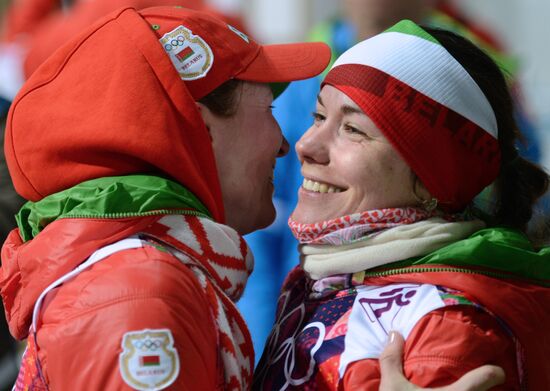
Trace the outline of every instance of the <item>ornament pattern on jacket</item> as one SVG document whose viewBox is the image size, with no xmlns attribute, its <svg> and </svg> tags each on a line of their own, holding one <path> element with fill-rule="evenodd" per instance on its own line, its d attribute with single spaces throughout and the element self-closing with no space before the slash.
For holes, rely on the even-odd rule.
<svg viewBox="0 0 550 391">
<path fill-rule="evenodd" d="M 288 277 L 279 300 L 276 321 L 255 374 L 253 390 L 269 389 L 278 390 L 292 389 L 297 386 L 301 389 L 317 389 L 319 384 L 324 384 L 324 389 L 337 390 L 349 364 L 369 358 L 377 358 L 383 349 L 389 330 L 393 329 L 401 332 L 406 338 L 420 318 L 435 309 L 455 305 L 477 305 L 469 300 L 460 292 L 428 284 L 395 284 L 383 286 L 350 285 L 318 299 L 313 299 L 307 293 L 311 283 L 297 267 Z"/>
<path fill-rule="evenodd" d="M 173 255 L 190 267 L 200 283 L 210 303 L 212 314 L 218 329 L 221 359 L 223 363 L 226 389 L 231 390 L 246 390 L 250 388 L 254 363 L 254 354 L 251 337 L 247 327 L 234 302 L 242 295 L 247 279 L 253 268 L 253 257 L 244 239 L 233 229 L 205 218 L 190 216 L 174 216 L 164 217 L 142 232 L 168 245 Z"/>
<path fill-rule="evenodd" d="M 32 332 L 26 342 L 28 343 L 23 355 L 20 368 L 19 373 L 13 388 L 13 391 L 47 391 L 48 389 L 47 384 L 44 378 L 38 356 L 36 346 L 36 342 Z"/>
</svg>

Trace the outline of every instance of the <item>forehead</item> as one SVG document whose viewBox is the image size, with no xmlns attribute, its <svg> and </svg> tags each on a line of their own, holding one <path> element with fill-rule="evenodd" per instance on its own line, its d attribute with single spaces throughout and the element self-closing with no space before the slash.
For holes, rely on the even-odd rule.
<svg viewBox="0 0 550 391">
<path fill-rule="evenodd" d="M 336 116 L 341 119 L 351 118 L 366 127 L 362 129 L 369 129 L 369 136 L 382 136 L 382 133 L 378 127 L 370 117 L 347 95 L 338 89 L 330 85 L 325 85 L 318 96 L 317 105 L 323 107 L 329 113 Z"/>
<path fill-rule="evenodd" d="M 338 109 L 346 113 L 354 113 L 366 115 L 359 107 L 351 98 L 344 93 L 338 89 L 330 85 L 324 85 L 321 90 L 317 98 L 317 103 L 327 108 L 333 108 Z"/>
</svg>

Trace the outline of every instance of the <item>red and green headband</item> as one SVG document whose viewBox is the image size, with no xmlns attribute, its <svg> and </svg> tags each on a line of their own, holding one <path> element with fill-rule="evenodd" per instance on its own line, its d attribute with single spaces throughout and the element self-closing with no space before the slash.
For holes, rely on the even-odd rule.
<svg viewBox="0 0 550 391">
<path fill-rule="evenodd" d="M 381 130 L 444 209 L 453 212 L 462 210 L 471 200 L 497 177 L 500 166 L 500 153 L 496 118 L 492 107 L 481 89 L 457 60 L 433 37 L 413 22 L 404 20 L 384 32 L 354 46 L 339 57 L 322 83 L 331 85 L 348 95 Z"/>
</svg>

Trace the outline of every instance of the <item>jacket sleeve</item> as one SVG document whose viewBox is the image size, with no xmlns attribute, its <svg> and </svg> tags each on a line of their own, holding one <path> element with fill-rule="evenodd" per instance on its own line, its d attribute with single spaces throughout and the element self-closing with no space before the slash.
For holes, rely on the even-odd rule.
<svg viewBox="0 0 550 391">
<path fill-rule="evenodd" d="M 43 323 L 37 334 L 37 343 L 44 374 L 51 390 L 118 390 L 149 389 L 138 384 L 170 385 L 167 390 L 215 390 L 219 388 L 220 371 L 218 363 L 217 332 L 206 296 L 197 279 L 190 269 L 168 254 L 157 253 L 158 259 L 152 259 L 144 254 L 145 249 L 136 249 L 113 255 L 111 260 L 105 260 L 94 266 L 95 278 L 83 274 L 51 294 L 50 303 L 43 311 L 42 319 Z M 132 266 L 123 257 L 132 258 Z M 73 303 L 64 303 L 72 298 Z"/>
<path fill-rule="evenodd" d="M 494 364 L 502 367 L 506 374 L 506 381 L 504 385 L 494 388 L 494 390 L 519 390 L 519 380 L 516 359 L 516 347 L 512 338 L 502 327 L 494 317 L 472 306 L 452 306 L 430 312 L 417 323 L 406 340 L 404 351 L 404 374 L 409 381 L 420 387 L 439 387 L 451 384 L 467 372 L 485 364 Z M 360 389 L 377 391 L 380 383 L 380 372 L 378 360 L 368 359 L 355 362 L 348 366 L 341 383 L 341 389 L 348 390 Z"/>
</svg>

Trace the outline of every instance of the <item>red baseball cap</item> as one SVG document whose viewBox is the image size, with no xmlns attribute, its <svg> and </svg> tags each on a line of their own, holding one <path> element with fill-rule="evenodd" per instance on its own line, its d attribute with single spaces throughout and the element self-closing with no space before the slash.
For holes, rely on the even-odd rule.
<svg viewBox="0 0 550 391">
<path fill-rule="evenodd" d="M 227 80 L 234 79 L 253 82 L 270 83 L 284 83 L 316 76 L 326 68 L 330 60 L 330 48 L 325 44 L 320 42 L 267 45 L 260 45 L 236 28 L 214 17 L 209 13 L 177 7 L 153 7 L 138 12 L 155 32 L 159 40 L 181 77 L 186 83 L 193 97 L 197 100 L 203 97 Z"/>
</svg>

